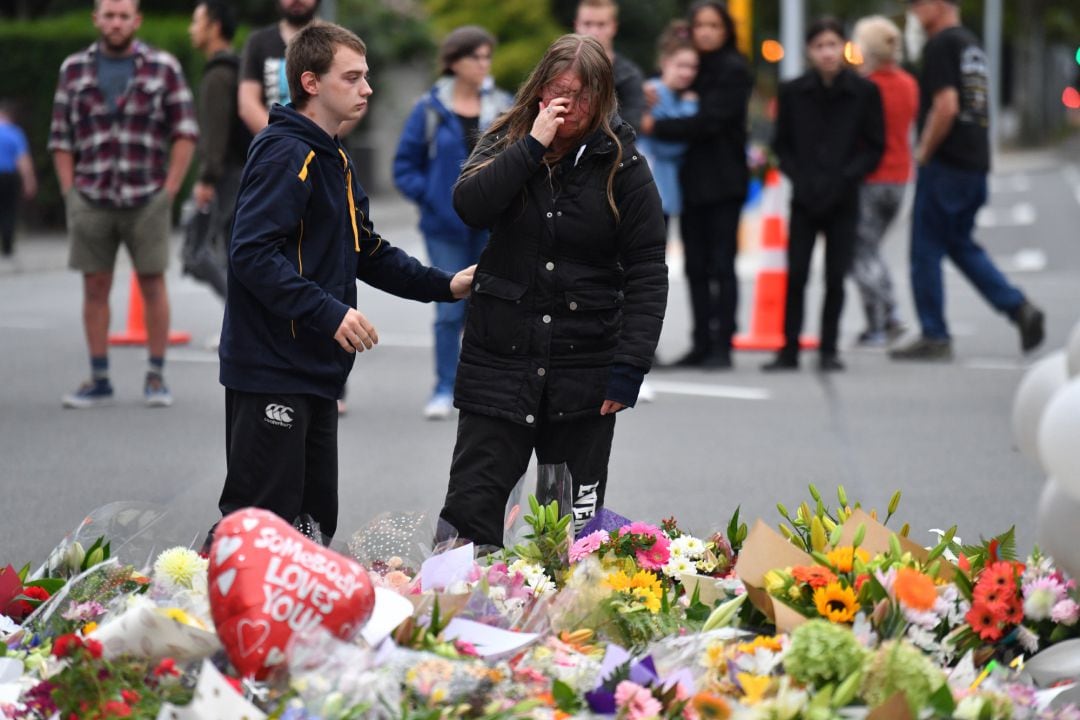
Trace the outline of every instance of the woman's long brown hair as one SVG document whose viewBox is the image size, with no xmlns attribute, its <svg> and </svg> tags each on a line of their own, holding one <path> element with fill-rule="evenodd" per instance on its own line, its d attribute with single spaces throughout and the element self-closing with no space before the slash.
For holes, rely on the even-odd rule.
<svg viewBox="0 0 1080 720">
<path fill-rule="evenodd" d="M 613 193 L 614 177 L 623 157 L 623 148 L 610 123 L 617 106 L 612 65 L 601 44 L 593 38 L 575 34 L 567 34 L 555 40 L 516 94 L 514 105 L 494 122 L 484 135 L 496 137 L 495 143 L 483 150 L 484 158 L 476 157 L 462 170 L 462 179 L 474 175 L 493 161 L 495 156 L 530 133 L 539 111 L 539 104 L 545 88 L 566 72 L 575 71 L 581 80 L 583 92 L 591 98 L 592 117 L 582 135 L 582 139 L 599 129 L 614 142 L 617 150 L 607 181 L 607 199 L 617 221 L 619 216 Z"/>
</svg>

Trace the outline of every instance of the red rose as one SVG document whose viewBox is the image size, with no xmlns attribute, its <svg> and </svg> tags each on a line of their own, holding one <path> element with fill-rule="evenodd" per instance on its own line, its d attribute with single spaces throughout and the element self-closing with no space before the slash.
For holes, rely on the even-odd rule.
<svg viewBox="0 0 1080 720">
<path fill-rule="evenodd" d="M 123 700 L 129 704 L 134 705 L 140 701 L 141 697 L 137 692 L 127 689 L 122 689 L 120 694 Z"/>
<path fill-rule="evenodd" d="M 76 634 L 66 634 L 57 638 L 52 649 L 52 654 L 57 658 L 64 658 L 69 656 L 75 650 L 83 646 L 83 640 Z"/>
<path fill-rule="evenodd" d="M 102 707 L 102 717 L 118 717 L 120 718 L 132 716 L 132 709 L 127 703 L 113 700 L 105 703 Z"/>
<path fill-rule="evenodd" d="M 89 639 L 89 638 L 84 641 L 84 646 L 90 653 L 93 658 L 98 659 L 102 657 L 103 647 L 101 642 L 95 639 Z"/>
<path fill-rule="evenodd" d="M 23 620 L 31 614 L 35 608 L 31 603 L 26 600 L 15 600 L 6 607 L 2 613 L 17 621 Z M 32 600 L 45 601 L 49 599 L 50 595 L 45 589 L 35 586 L 21 588 L 21 595 Z"/>
<path fill-rule="evenodd" d="M 163 658 L 153 670 L 153 675 L 157 677 L 168 676 L 176 676 L 180 674 L 175 665 L 175 661 L 171 658 Z"/>
</svg>

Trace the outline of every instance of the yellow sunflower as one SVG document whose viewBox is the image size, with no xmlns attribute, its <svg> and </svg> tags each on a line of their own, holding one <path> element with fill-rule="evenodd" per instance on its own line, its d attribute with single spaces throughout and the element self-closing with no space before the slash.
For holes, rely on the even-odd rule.
<svg viewBox="0 0 1080 720">
<path fill-rule="evenodd" d="M 638 587 L 631 590 L 632 596 L 642 602 L 649 612 L 655 614 L 661 611 L 661 601 L 659 595 L 649 588 Z"/>
<path fill-rule="evenodd" d="M 869 562 L 870 557 L 867 551 L 861 548 L 856 549 L 851 546 L 840 546 L 827 553 L 827 558 L 830 564 L 835 568 L 837 572 L 844 573 L 851 572 L 854 568 L 856 557 L 864 564 Z"/>
<path fill-rule="evenodd" d="M 657 575 L 652 572 L 645 570 L 638 570 L 630 581 L 631 588 L 637 588 L 646 589 L 658 596 L 662 591 L 662 585 Z"/>
<path fill-rule="evenodd" d="M 834 582 L 814 591 L 813 599 L 818 613 L 823 617 L 834 623 L 847 623 L 852 621 L 859 609 L 854 590 L 849 587 L 844 587 L 839 583 Z"/>
<path fill-rule="evenodd" d="M 624 572 L 620 570 L 607 576 L 604 581 L 607 586 L 616 591 L 621 592 L 629 591 L 632 587 L 631 582 L 631 578 Z"/>
</svg>

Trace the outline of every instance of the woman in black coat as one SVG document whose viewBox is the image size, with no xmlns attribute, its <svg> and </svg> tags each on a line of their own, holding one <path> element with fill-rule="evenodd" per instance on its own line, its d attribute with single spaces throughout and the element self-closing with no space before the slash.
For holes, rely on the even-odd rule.
<svg viewBox="0 0 1080 720">
<path fill-rule="evenodd" d="M 505 502 L 536 450 L 539 463 L 566 463 L 573 479 L 575 520 L 581 525 L 602 505 L 616 411 L 633 406 L 659 337 L 666 303 L 665 231 L 659 196 L 647 165 L 635 147 L 633 130 L 617 116 L 611 63 L 599 42 L 583 36 L 569 34 L 555 41 L 519 91 L 514 106 L 488 130 L 464 168 L 454 191 L 455 209 L 469 226 L 490 229 L 490 239 L 478 263 L 465 329 L 455 391 L 455 405 L 461 412 L 443 516 L 463 537 L 485 545 L 502 546 Z"/>
<path fill-rule="evenodd" d="M 699 97 L 699 112 L 692 117 L 654 120 L 649 115 L 642 119 L 642 131 L 661 140 L 689 142 L 680 176 L 684 204 L 680 224 L 693 317 L 692 345 L 690 351 L 673 364 L 679 367 L 731 368 L 732 339 L 736 329 L 738 290 L 735 262 L 740 214 L 747 195 L 749 175 L 746 161 L 747 109 L 753 82 L 746 62 L 736 48 L 735 25 L 723 2 L 705 0 L 692 4 L 689 14 L 692 41 L 700 56 L 699 72 L 691 88 Z"/>
</svg>

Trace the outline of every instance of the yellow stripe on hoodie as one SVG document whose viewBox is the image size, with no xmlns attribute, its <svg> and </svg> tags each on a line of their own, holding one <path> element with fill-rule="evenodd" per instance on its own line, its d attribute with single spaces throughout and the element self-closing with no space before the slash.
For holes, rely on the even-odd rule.
<svg viewBox="0 0 1080 720">
<path fill-rule="evenodd" d="M 339 147 L 339 152 L 343 160 L 346 177 L 346 183 L 351 223 L 354 236 L 354 244 L 356 252 L 360 252 L 358 224 L 356 217 L 356 209 L 353 190 L 352 173 L 349 161 L 347 156 L 343 150 Z"/>
<path fill-rule="evenodd" d="M 305 183 L 308 176 L 310 162 L 315 158 L 315 151 L 311 150 L 308 154 L 301 169 L 298 174 L 298 179 Z"/>
</svg>

